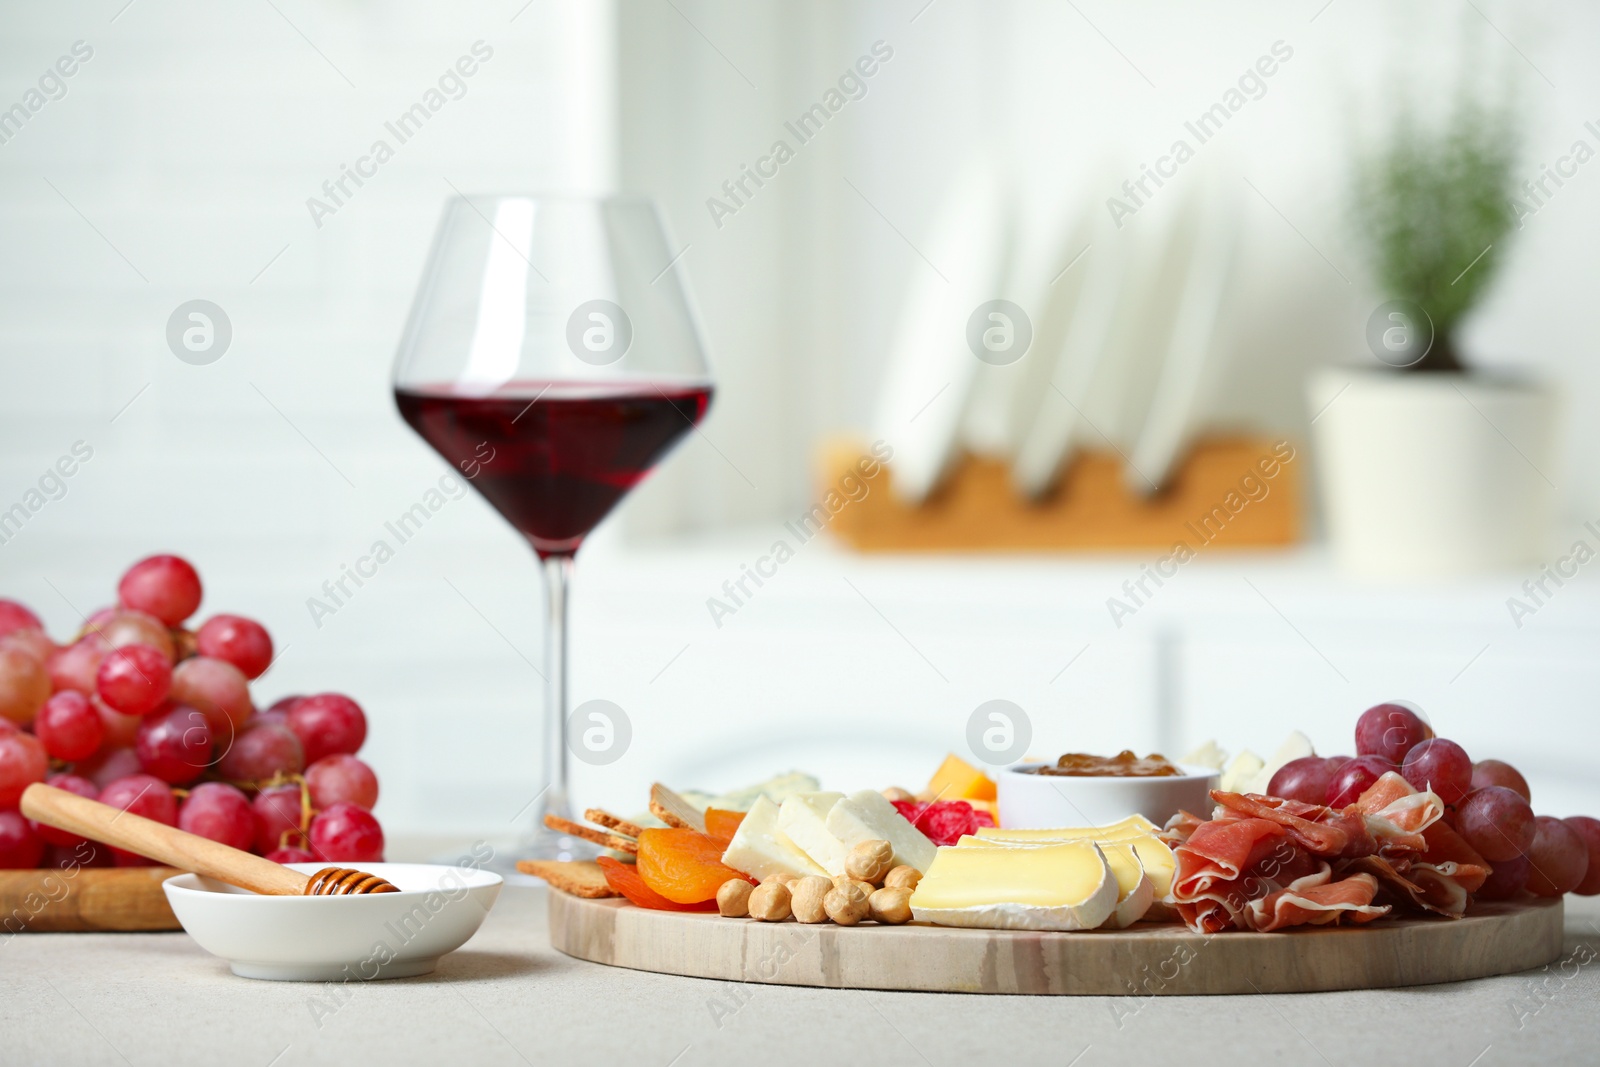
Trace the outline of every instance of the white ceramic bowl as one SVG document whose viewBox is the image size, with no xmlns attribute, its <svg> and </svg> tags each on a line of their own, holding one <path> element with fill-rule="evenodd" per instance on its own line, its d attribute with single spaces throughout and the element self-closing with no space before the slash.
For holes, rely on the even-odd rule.
<svg viewBox="0 0 1600 1067">
<path fill-rule="evenodd" d="M 1205 818 L 1214 806 L 1207 794 L 1219 785 L 1220 773 L 1205 766 L 1179 764 L 1182 775 L 1159 777 L 1069 776 L 1027 773 L 1047 763 L 1025 763 L 1006 768 L 998 775 L 998 800 L 1001 822 L 1005 828 L 1048 828 L 1104 825 L 1138 813 L 1160 826 L 1182 808 Z"/>
<path fill-rule="evenodd" d="M 364 863 L 354 866 L 392 882 L 401 892 L 356 896 L 320 897 L 259 895 L 193 874 L 176 875 L 162 884 L 177 920 L 203 949 L 228 961 L 234 974 L 248 978 L 294 981 L 359 981 L 420 975 L 433 971 L 440 956 L 459 948 L 476 932 L 501 891 L 501 876 L 477 869 L 420 864 Z M 299 862 L 288 866 L 310 875 L 328 864 Z"/>
</svg>

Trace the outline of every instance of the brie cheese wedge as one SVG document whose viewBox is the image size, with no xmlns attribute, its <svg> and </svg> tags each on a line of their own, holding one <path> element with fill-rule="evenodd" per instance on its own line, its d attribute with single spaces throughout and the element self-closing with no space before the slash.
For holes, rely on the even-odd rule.
<svg viewBox="0 0 1600 1067">
<path fill-rule="evenodd" d="M 949 926 L 1050 931 L 1091 930 L 1103 925 L 1116 911 L 1119 894 L 1118 882 L 1101 848 L 1093 842 L 1068 842 L 1024 847 L 941 847 L 910 899 L 914 919 Z"/>
<path fill-rule="evenodd" d="M 989 844 L 1032 845 L 1073 841 L 1093 841 L 1105 848 L 1126 846 L 1135 855 L 1142 873 L 1150 880 L 1154 901 L 1171 903 L 1170 896 L 1176 861 L 1170 847 L 1153 833 L 1139 833 L 1130 828 L 1134 819 L 1149 825 L 1148 820 L 1136 815 L 1105 828 L 1084 830 L 1073 828 L 1057 830 L 999 830 L 981 827 L 976 838 L 963 836 L 958 847 L 978 841 Z"/>
<path fill-rule="evenodd" d="M 761 881 L 779 873 L 800 877 L 828 874 L 790 841 L 779 829 L 779 807 L 764 796 L 756 798 L 722 857 L 722 864 Z"/>
<path fill-rule="evenodd" d="M 882 794 L 872 790 L 862 790 L 836 802 L 827 815 L 825 826 L 828 832 L 842 843 L 846 851 L 861 841 L 882 840 L 889 842 L 894 854 L 893 865 L 909 865 L 924 874 L 935 858 L 937 846 L 900 814 Z"/>
<path fill-rule="evenodd" d="M 1132 842 L 1097 843 L 1118 884 L 1118 898 L 1115 910 L 1103 925 L 1104 929 L 1123 929 L 1144 918 L 1156 899 L 1155 884 L 1145 870 Z M 1049 847 L 1047 842 L 1010 844 L 964 835 L 956 847 L 1001 847 L 1030 848 Z"/>
</svg>

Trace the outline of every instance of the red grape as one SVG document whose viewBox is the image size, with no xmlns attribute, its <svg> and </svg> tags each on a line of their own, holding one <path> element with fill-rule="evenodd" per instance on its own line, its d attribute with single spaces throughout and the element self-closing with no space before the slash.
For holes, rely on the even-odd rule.
<svg viewBox="0 0 1600 1067">
<path fill-rule="evenodd" d="M 153 648 L 162 653 L 170 665 L 175 659 L 175 649 L 170 630 L 157 619 L 140 611 L 122 610 L 114 613 L 104 621 L 87 627 L 81 639 L 93 641 L 102 651 L 138 644 Z"/>
<path fill-rule="evenodd" d="M 136 563 L 123 576 L 118 587 L 119 601 L 124 606 L 149 613 L 171 628 L 177 626 L 195 612 L 202 598 L 202 587 L 197 571 L 186 561 L 174 555 L 156 555 Z"/>
<path fill-rule="evenodd" d="M 267 854 L 266 858 L 281 864 L 317 862 L 315 857 L 309 852 L 301 848 L 293 847 L 277 848 Z"/>
<path fill-rule="evenodd" d="M 101 719 L 104 731 L 101 749 L 131 748 L 134 744 L 142 717 L 122 714 L 111 709 L 97 696 L 90 696 L 90 702 L 95 708 Z"/>
<path fill-rule="evenodd" d="M 71 690 L 64 690 L 48 699 L 35 719 L 34 730 L 49 756 L 68 762 L 90 757 L 100 748 L 106 733 L 99 711 L 84 694 Z"/>
<path fill-rule="evenodd" d="M 1527 887 L 1536 895 L 1543 897 L 1559 897 L 1577 887 L 1584 879 L 1588 869 L 1589 855 L 1587 843 L 1580 833 L 1557 817 L 1537 816 L 1534 821 L 1535 827 L 1534 838 L 1526 853 L 1531 866 Z"/>
<path fill-rule="evenodd" d="M 43 632 L 38 630 L 19 630 L 0 639 L 0 643 L 25 649 L 31 653 L 44 665 L 58 650 L 58 645 Z"/>
<path fill-rule="evenodd" d="M 1573 891 L 1580 895 L 1591 896 L 1600 894 L 1600 820 L 1585 816 L 1573 816 L 1563 820 L 1583 839 L 1588 851 L 1588 862 L 1584 878 Z"/>
<path fill-rule="evenodd" d="M 1511 860 L 1523 854 L 1533 842 L 1535 823 L 1533 812 L 1526 799 L 1506 787 L 1490 786 L 1470 792 L 1457 807 L 1457 830 L 1478 853 L 1493 864 Z"/>
<path fill-rule="evenodd" d="M 7 641 L 0 641 L 0 717 L 21 726 L 29 725 L 50 694 L 51 682 L 43 661 L 30 649 L 23 645 Z"/>
<path fill-rule="evenodd" d="M 278 699 L 261 714 L 287 715 L 289 711 L 305 697 L 301 695 L 286 695 Z"/>
<path fill-rule="evenodd" d="M 1397 763 L 1403 760 L 1413 745 L 1434 736 L 1431 728 L 1414 708 L 1403 703 L 1391 702 L 1370 707 L 1358 718 L 1355 730 L 1356 751 L 1358 756 L 1378 755 Z"/>
<path fill-rule="evenodd" d="M 158 714 L 148 716 L 141 721 L 134 747 L 144 771 L 176 786 L 194 781 L 206 770 L 212 759 L 212 733 L 206 716 L 195 708 L 180 704 Z"/>
<path fill-rule="evenodd" d="M 49 767 L 49 758 L 43 745 L 33 735 L 20 731 L 0 732 L 0 810 L 16 808 L 27 786 L 44 780 Z"/>
<path fill-rule="evenodd" d="M 41 866 L 46 868 L 67 870 L 73 867 L 94 868 L 113 867 L 115 862 L 107 846 L 86 841 L 72 849 L 58 846 L 48 846 Z"/>
<path fill-rule="evenodd" d="M 1447 739 L 1434 738 L 1421 741 L 1409 750 L 1401 767 L 1401 773 L 1411 785 L 1419 791 L 1432 790 L 1445 805 L 1455 805 L 1472 789 L 1473 763 L 1461 746 Z"/>
<path fill-rule="evenodd" d="M 242 791 L 228 784 L 219 782 L 206 782 L 194 787 L 179 809 L 177 826 L 181 829 L 247 852 L 255 839 L 256 826 L 254 813 L 250 802 Z"/>
<path fill-rule="evenodd" d="M 280 772 L 288 774 L 299 773 L 305 767 L 302 747 L 297 737 L 286 725 L 262 721 L 257 717 L 249 722 L 223 755 L 218 765 L 219 772 L 224 778 L 239 782 L 265 782 Z"/>
<path fill-rule="evenodd" d="M 44 844 L 34 832 L 29 823 L 18 811 L 0 811 L 0 869 L 31 869 L 38 866 L 43 856 Z"/>
<path fill-rule="evenodd" d="M 1399 769 L 1392 761 L 1378 755 L 1363 755 L 1351 759 L 1342 765 L 1329 780 L 1325 802 L 1329 807 L 1340 808 L 1353 804 L 1382 775 Z"/>
<path fill-rule="evenodd" d="M 47 777 L 47 784 L 87 799 L 98 800 L 100 791 L 93 782 L 74 774 L 54 774 Z M 83 843 L 86 839 L 69 831 L 30 821 L 32 828 L 39 838 L 47 844 L 70 848 L 74 848 Z"/>
<path fill-rule="evenodd" d="M 299 846 L 305 845 L 305 836 L 301 830 L 304 811 L 302 792 L 300 786 L 286 785 L 261 790 L 253 802 L 256 821 L 256 850 L 265 854 L 281 847 L 285 844 Z"/>
<path fill-rule="evenodd" d="M 105 654 L 104 642 L 93 636 L 63 647 L 50 656 L 45 665 L 52 685 L 56 691 L 73 690 L 89 695 L 95 693 L 97 672 Z"/>
<path fill-rule="evenodd" d="M 340 862 L 379 862 L 383 861 L 384 837 L 378 821 L 368 812 L 352 804 L 343 803 L 334 805 L 318 814 L 313 820 L 310 831 L 311 850 L 322 859 Z"/>
<path fill-rule="evenodd" d="M 1531 870 L 1531 865 L 1527 857 L 1520 854 L 1509 860 L 1494 862 L 1492 872 L 1474 896 L 1478 900 L 1497 901 L 1510 899 L 1524 892 Z"/>
<path fill-rule="evenodd" d="M 1329 785 L 1338 767 L 1333 760 L 1313 755 L 1289 761 L 1273 775 L 1267 790 L 1269 795 L 1320 805 L 1326 803 Z"/>
<path fill-rule="evenodd" d="M 364 742 L 367 728 L 364 713 L 356 702 L 341 694 L 325 693 L 304 698 L 294 705 L 289 713 L 289 724 L 301 741 L 308 764 L 333 754 L 356 754 Z"/>
<path fill-rule="evenodd" d="M 213 617 L 200 627 L 197 636 L 198 654 L 230 662 L 252 680 L 260 676 L 272 662 L 273 645 L 267 630 L 254 620 L 235 615 L 222 614 Z"/>
<path fill-rule="evenodd" d="M 1471 788 L 1475 790 L 1493 785 L 1509 788 L 1531 802 L 1531 794 L 1525 778 L 1511 765 L 1500 760 L 1488 759 L 1479 761 L 1473 765 Z"/>
<path fill-rule="evenodd" d="M 74 766 L 74 773 L 90 780 L 101 789 L 111 782 L 141 772 L 141 765 L 130 743 L 130 747 L 106 748 L 89 760 L 80 762 Z M 141 720 L 132 720 L 136 723 Z"/>
<path fill-rule="evenodd" d="M 326 756 L 306 769 L 305 777 L 313 806 L 318 809 L 328 809 L 339 803 L 347 803 L 368 810 L 375 806 L 378 798 L 378 781 L 370 767 L 356 757 L 343 754 Z"/>
<path fill-rule="evenodd" d="M 109 806 L 171 826 L 176 826 L 177 804 L 168 784 L 148 774 L 133 774 L 104 785 L 99 800 Z M 113 847 L 112 852 L 117 866 L 135 866 L 150 865 L 151 860 Z"/>
<path fill-rule="evenodd" d="M 154 712 L 164 704 L 171 689 L 173 674 L 169 660 L 157 650 L 146 645 L 135 644 L 115 649 L 104 658 L 97 674 L 97 694 L 112 710 L 131 715 L 144 715 Z"/>
<path fill-rule="evenodd" d="M 86 632 L 94 630 L 106 623 L 122 609 L 116 604 L 99 607 L 85 619 L 83 630 Z"/>
<path fill-rule="evenodd" d="M 178 664 L 173 672 L 172 699 L 199 709 L 210 719 L 214 735 L 220 739 L 231 738 L 253 713 L 247 680 L 242 672 L 231 663 L 204 656 L 196 656 Z"/>
<path fill-rule="evenodd" d="M 20 630 L 44 630 L 43 623 L 31 610 L 14 600 L 0 598 L 0 636 L 4 636 Z"/>
</svg>

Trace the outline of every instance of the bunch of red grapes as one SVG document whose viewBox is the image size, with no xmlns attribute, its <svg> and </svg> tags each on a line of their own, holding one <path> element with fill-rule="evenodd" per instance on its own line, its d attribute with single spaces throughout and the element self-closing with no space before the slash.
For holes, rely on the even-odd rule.
<svg viewBox="0 0 1600 1067">
<path fill-rule="evenodd" d="M 138 866 L 151 861 L 116 849 L 84 849 L 81 837 L 27 820 L 17 809 L 24 788 L 39 781 L 279 862 L 316 861 L 381 862 L 384 834 L 370 810 L 378 800 L 378 779 L 356 755 L 366 738 L 366 717 L 357 702 L 337 693 L 284 697 L 258 713 L 249 686 L 273 661 L 272 638 L 258 622 L 237 615 L 215 614 L 194 630 L 184 627 L 203 599 L 201 580 L 193 566 L 175 555 L 157 555 L 134 564 L 120 580 L 117 605 L 94 612 L 70 644 L 56 645 L 36 615 L 16 601 L 0 599 L 0 869 L 68 864 Z"/>
<path fill-rule="evenodd" d="M 1416 790 L 1432 790 L 1445 805 L 1444 819 L 1492 866 L 1492 873 L 1474 897 L 1505 901 L 1528 892 L 1541 897 L 1557 897 L 1569 892 L 1600 895 L 1600 820 L 1585 816 L 1561 818 L 1534 814 L 1528 782 L 1513 766 L 1494 758 L 1473 762 L 1460 744 L 1437 736 L 1415 708 L 1401 703 L 1385 703 L 1370 708 L 1359 717 L 1355 729 L 1356 756 L 1306 757 L 1286 763 L 1273 777 L 1267 791 L 1275 796 L 1338 808 L 1351 804 L 1385 772 L 1399 772 Z"/>
</svg>

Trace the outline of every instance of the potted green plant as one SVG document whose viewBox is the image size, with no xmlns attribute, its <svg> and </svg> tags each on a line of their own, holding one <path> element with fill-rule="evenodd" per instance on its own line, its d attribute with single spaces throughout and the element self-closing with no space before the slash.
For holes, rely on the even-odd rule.
<svg viewBox="0 0 1600 1067">
<path fill-rule="evenodd" d="M 1326 518 L 1335 553 L 1348 567 L 1368 573 L 1452 573 L 1533 563 L 1544 553 L 1554 505 L 1555 396 L 1539 384 L 1483 368 L 1469 369 L 1461 353 L 1461 326 L 1487 293 L 1505 257 L 1517 218 L 1514 204 L 1519 148 L 1509 104 L 1491 106 L 1464 92 L 1447 118 L 1429 125 L 1408 108 L 1373 149 L 1358 158 L 1352 185 L 1352 220 L 1383 298 L 1368 320 L 1365 366 L 1325 370 L 1312 382 L 1313 435 L 1319 456 Z"/>
</svg>

